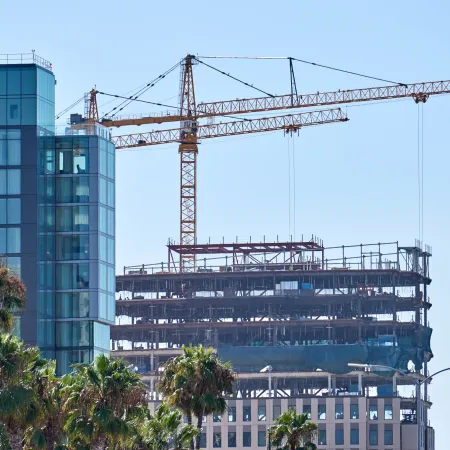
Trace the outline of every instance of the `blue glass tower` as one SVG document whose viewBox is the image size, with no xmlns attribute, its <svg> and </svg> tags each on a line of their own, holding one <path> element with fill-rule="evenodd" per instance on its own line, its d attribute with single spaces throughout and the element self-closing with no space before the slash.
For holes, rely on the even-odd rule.
<svg viewBox="0 0 450 450">
<path fill-rule="evenodd" d="M 33 55 L 5 60 L 0 57 L 0 100 L 0 255 L 4 255 L 9 267 L 21 276 L 27 287 L 26 311 L 21 316 L 17 330 L 26 343 L 39 346 L 45 356 L 56 360 L 58 374 L 66 373 L 73 362 L 90 362 L 97 353 L 109 352 L 109 326 L 114 323 L 115 257 L 115 150 L 108 130 L 99 125 L 82 123 L 65 128 L 63 136 L 55 134 L 54 108 L 55 80 L 50 63 Z"/>
</svg>

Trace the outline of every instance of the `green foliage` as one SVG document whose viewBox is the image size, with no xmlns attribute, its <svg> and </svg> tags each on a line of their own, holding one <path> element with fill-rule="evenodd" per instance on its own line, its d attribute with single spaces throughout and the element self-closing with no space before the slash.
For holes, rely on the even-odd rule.
<svg viewBox="0 0 450 450">
<path fill-rule="evenodd" d="M 22 281 L 12 273 L 11 273 L 7 267 L 0 267 L 0 330 L 4 332 L 9 332 L 12 330 L 14 323 L 14 319 L 13 312 L 21 311 L 24 307 L 26 290 Z"/>
<path fill-rule="evenodd" d="M 68 436 L 69 447 L 79 448 L 101 442 L 105 442 L 112 448 L 123 443 L 137 434 L 136 423 L 148 417 L 148 412 L 145 388 L 138 375 L 131 371 L 122 360 L 112 360 L 101 354 L 91 365 L 75 365 L 73 372 L 62 379 L 62 410 L 66 418 L 64 428 Z"/>
<path fill-rule="evenodd" d="M 278 448 L 294 450 L 315 450 L 316 446 L 313 441 L 317 433 L 317 425 L 310 421 L 307 414 L 297 414 L 295 410 L 289 410 L 280 415 L 275 421 L 274 425 L 269 430 L 269 437 L 272 444 L 273 445 Z"/>
<path fill-rule="evenodd" d="M 154 416 L 141 422 L 137 427 L 138 435 L 132 442 L 128 444 L 127 448 L 137 448 L 140 450 L 183 450 L 188 449 L 191 443 L 200 432 L 191 424 L 183 426 L 182 421 L 182 415 L 179 410 L 170 408 L 166 403 L 162 403 L 157 409 Z"/>
<path fill-rule="evenodd" d="M 225 396 L 232 394 L 233 390 L 234 374 L 229 364 L 221 362 L 217 355 L 213 353 L 212 349 L 206 349 L 202 346 L 196 347 L 183 347 L 183 354 L 171 359 L 165 364 L 163 373 L 158 383 L 160 392 L 164 395 L 168 404 L 173 407 L 177 407 L 189 417 L 193 415 L 197 418 L 197 429 L 201 429 L 203 417 L 214 413 L 223 413 L 226 409 L 226 403 Z M 196 436 L 196 448 L 200 449 L 200 435 Z"/>
<path fill-rule="evenodd" d="M 55 362 L 41 358 L 38 348 L 28 348 L 16 338 L 0 332 L 0 450 L 16 449 L 77 450 L 103 449 L 118 450 L 187 450 L 195 439 L 198 449 L 203 415 L 222 413 L 226 410 L 225 396 L 231 394 L 235 375 L 228 364 L 223 364 L 210 349 L 189 347 L 184 349 L 183 355 L 169 361 L 160 382 L 163 394 L 167 396 L 167 403 L 162 404 L 151 418 L 148 408 L 145 387 L 137 374 L 130 370 L 123 360 L 111 360 L 102 354 L 90 365 L 76 364 L 69 375 L 57 379 L 55 373 Z M 182 425 L 182 411 L 190 418 L 194 415 L 197 419 L 197 425 Z"/>
</svg>

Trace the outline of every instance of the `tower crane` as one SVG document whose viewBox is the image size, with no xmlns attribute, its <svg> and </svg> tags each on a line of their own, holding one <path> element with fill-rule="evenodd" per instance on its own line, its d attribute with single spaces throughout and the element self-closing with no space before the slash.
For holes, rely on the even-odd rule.
<svg viewBox="0 0 450 450">
<path fill-rule="evenodd" d="M 417 103 L 426 102 L 430 96 L 450 93 L 450 80 L 388 86 L 300 95 L 292 93 L 285 95 L 231 100 L 196 104 L 194 85 L 193 67 L 199 60 L 196 56 L 188 55 L 182 61 L 182 71 L 179 109 L 177 114 L 165 114 L 136 118 L 106 117 L 99 121 L 96 95 L 101 92 L 93 88 L 88 98 L 88 123 L 98 122 L 107 127 L 180 122 L 180 128 L 118 136 L 112 138 L 118 149 L 155 145 L 175 142 L 179 144 L 180 164 L 180 243 L 179 247 L 180 259 L 179 272 L 188 272 L 195 271 L 196 217 L 196 164 L 199 140 L 218 137 L 277 130 L 282 130 L 286 133 L 295 132 L 305 126 L 347 121 L 346 115 L 339 109 L 331 109 L 259 119 L 247 119 L 242 121 L 205 125 L 198 125 L 198 119 L 210 117 L 220 117 L 240 114 L 347 104 L 351 103 L 404 98 L 411 98 Z"/>
</svg>

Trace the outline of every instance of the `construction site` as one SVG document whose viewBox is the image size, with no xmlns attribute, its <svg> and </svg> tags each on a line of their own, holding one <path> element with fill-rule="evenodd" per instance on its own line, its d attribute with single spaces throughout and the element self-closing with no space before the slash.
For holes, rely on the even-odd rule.
<svg viewBox="0 0 450 450">
<path fill-rule="evenodd" d="M 155 385 L 163 362 L 181 353 L 183 346 L 201 345 L 213 348 L 223 361 L 229 361 L 237 374 L 234 395 L 228 400 L 228 413 L 207 418 L 201 436 L 202 448 L 265 448 L 267 428 L 282 412 L 292 408 L 305 413 L 320 426 L 316 445 L 323 450 L 348 449 L 434 450 L 434 431 L 428 420 L 429 401 L 427 383 L 419 384 L 428 374 L 427 364 L 433 356 L 430 342 L 432 331 L 428 323 L 431 248 L 420 242 L 378 242 L 376 236 L 367 244 L 352 242 L 333 247 L 315 236 L 285 240 L 208 243 L 197 242 L 197 167 L 198 143 L 203 139 L 279 130 L 287 134 L 297 133 L 302 127 L 348 121 L 346 114 L 339 108 L 327 109 L 322 107 L 359 102 L 407 98 L 417 103 L 425 103 L 429 96 L 450 93 L 450 81 L 390 85 L 373 88 L 299 95 L 297 91 L 292 57 L 290 62 L 291 92 L 282 96 L 272 96 L 207 103 L 196 103 L 193 66 L 202 64 L 220 72 L 201 57 L 189 55 L 145 87 L 151 87 L 176 68 L 181 68 L 180 99 L 178 108 L 163 114 L 121 117 L 116 114 L 128 104 L 138 99 L 145 89 L 129 97 L 116 96 L 93 89 L 87 96 L 85 118 L 71 116 L 71 127 L 75 132 L 90 123 L 97 123 L 109 128 L 138 125 L 180 122 L 180 127 L 111 137 L 117 150 L 174 142 L 180 147 L 180 240 L 167 244 L 167 260 L 156 264 L 127 265 L 116 277 L 116 324 L 111 327 L 112 356 L 128 360 L 147 384 L 153 409 L 161 402 Z M 279 116 L 228 121 L 241 114 L 316 107 L 322 109 Z M 113 96 L 123 100 L 124 106 L 115 108 L 109 115 L 98 117 L 97 95 Z M 241 83 L 248 84 L 228 74 L 221 73 Z M 217 117 L 227 120 L 216 124 Z"/>
</svg>

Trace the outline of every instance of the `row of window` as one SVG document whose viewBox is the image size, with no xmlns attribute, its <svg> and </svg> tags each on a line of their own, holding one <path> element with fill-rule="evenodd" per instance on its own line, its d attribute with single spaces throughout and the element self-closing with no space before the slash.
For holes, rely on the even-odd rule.
<svg viewBox="0 0 450 450">
<path fill-rule="evenodd" d="M 115 178 L 114 174 L 115 160 L 115 150 L 113 144 L 103 139 L 99 139 L 99 173 L 111 179 Z"/>
<path fill-rule="evenodd" d="M 252 435 L 251 431 L 242 431 L 242 447 L 252 447 Z M 227 443 L 228 448 L 237 448 L 237 433 L 233 431 L 228 432 L 228 438 Z M 222 448 L 222 433 L 219 431 L 213 433 L 213 448 Z M 266 447 L 266 431 L 260 430 L 258 432 L 257 443 L 258 447 Z M 200 448 L 207 448 L 207 442 L 206 433 L 201 433 L 200 438 Z"/>
<path fill-rule="evenodd" d="M 93 346 L 99 348 L 105 349 L 105 351 L 109 351 L 110 331 L 109 326 L 97 322 L 84 320 L 82 321 L 74 321 L 56 322 L 56 347 L 80 347 Z"/>
<path fill-rule="evenodd" d="M 379 441 L 378 436 L 378 426 L 373 427 L 371 426 L 369 430 L 369 445 L 378 445 Z M 345 437 L 343 428 L 335 428 L 335 445 L 344 445 Z M 393 445 L 393 429 L 391 428 L 385 427 L 384 432 L 384 445 Z M 350 445 L 359 445 L 359 429 L 356 427 L 350 429 Z M 327 432 L 326 428 L 319 428 L 318 433 L 318 446 L 327 445 Z"/>
<path fill-rule="evenodd" d="M 43 234 L 39 236 L 40 242 L 40 248 L 41 260 L 51 260 L 55 257 L 57 261 L 65 261 L 86 260 L 90 260 L 89 239 L 89 234 L 63 234 L 54 236 L 53 234 Z M 108 237 L 104 235 L 99 235 L 99 247 L 98 256 L 99 260 L 110 264 L 114 264 L 115 258 L 114 238 Z M 1 204 L 2 200 L 0 198 L 0 224 L 4 222 L 1 221 Z M 54 250 L 54 246 L 53 239 L 55 239 L 56 245 L 56 256 Z"/>
<path fill-rule="evenodd" d="M 350 406 L 350 419 L 359 419 L 359 407 L 358 403 L 352 403 Z M 393 420 L 393 412 L 392 405 L 388 404 L 384 404 L 384 420 Z M 378 420 L 378 405 L 369 405 L 369 420 Z M 344 405 L 336 403 L 335 406 L 335 419 L 344 419 Z M 326 420 L 327 416 L 326 409 L 326 404 L 319 404 L 317 418 L 319 420 Z M 266 405 L 258 405 L 258 421 L 266 421 Z M 243 406 L 243 422 L 251 422 L 251 406 Z M 228 408 L 228 422 L 236 422 L 236 407 L 232 406 Z M 281 405 L 273 405 L 273 417 L 274 419 L 281 415 Z M 302 413 L 307 414 L 308 418 L 311 419 L 311 405 L 304 404 L 303 407 Z M 222 416 L 220 415 L 213 415 L 213 422 L 222 422 Z M 291 409 L 295 409 L 294 404 L 288 408 Z"/>
<path fill-rule="evenodd" d="M 369 431 L 369 445 L 374 446 L 379 445 L 378 431 L 378 427 L 373 428 L 371 427 Z M 355 427 L 350 429 L 350 445 L 360 445 L 359 428 Z M 393 445 L 393 429 L 389 428 L 384 428 L 383 441 L 385 446 Z M 345 440 L 344 429 L 342 428 L 335 428 L 335 445 L 344 445 Z M 251 431 L 242 431 L 242 447 L 252 447 L 252 435 Z M 221 431 L 215 431 L 213 434 L 213 448 L 222 448 L 222 435 Z M 327 434 L 325 428 L 320 428 L 318 432 L 318 445 L 321 446 L 327 445 Z M 236 431 L 228 431 L 228 447 L 231 448 L 237 447 L 237 435 Z M 257 442 L 258 447 L 266 447 L 266 431 L 259 429 L 258 434 Z M 207 446 L 206 433 L 202 433 L 200 443 L 201 448 L 206 448 Z"/>
</svg>

